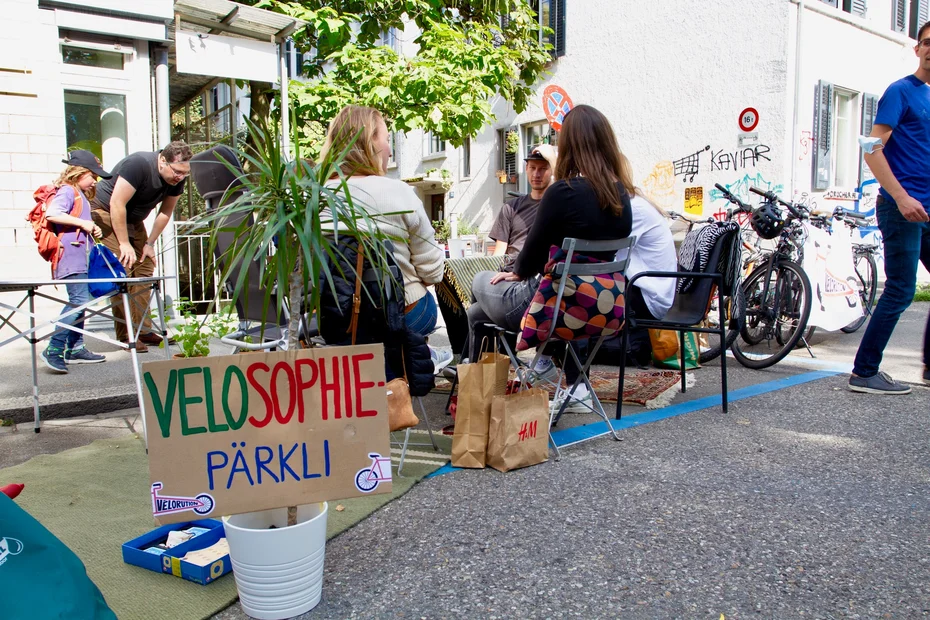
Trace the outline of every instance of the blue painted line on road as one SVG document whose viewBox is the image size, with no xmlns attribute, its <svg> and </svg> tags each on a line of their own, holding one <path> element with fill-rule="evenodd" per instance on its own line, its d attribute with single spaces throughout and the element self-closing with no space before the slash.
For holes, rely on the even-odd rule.
<svg viewBox="0 0 930 620">
<path fill-rule="evenodd" d="M 795 365 L 806 366 L 839 373 L 851 373 L 853 365 L 850 363 L 846 363 L 816 358 L 810 358 L 806 353 L 802 355 L 790 355 L 779 362 L 779 366 Z M 728 352 L 728 359 L 736 360 L 732 353 Z"/>
<path fill-rule="evenodd" d="M 613 428 L 618 431 L 643 425 L 682 415 L 707 408 L 721 406 L 722 400 L 720 395 L 699 398 L 695 400 L 637 414 L 611 421 Z M 730 392 L 727 399 L 730 403 L 844 373 L 840 370 L 819 370 L 774 380 Z M 608 434 L 609 431 L 604 421 L 561 430 L 553 432 L 553 438 L 556 444 L 560 448 L 576 444 Z M 447 464 L 424 478 L 430 478 L 456 471 L 460 468 Z"/>
</svg>

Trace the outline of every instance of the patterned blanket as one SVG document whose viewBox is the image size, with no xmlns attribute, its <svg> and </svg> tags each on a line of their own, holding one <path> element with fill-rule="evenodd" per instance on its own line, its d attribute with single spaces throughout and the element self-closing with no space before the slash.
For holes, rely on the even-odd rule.
<svg viewBox="0 0 930 620">
<path fill-rule="evenodd" d="M 472 283 L 476 274 L 482 271 L 498 271 L 503 262 L 504 256 L 477 256 L 464 258 L 448 259 L 445 262 L 443 280 L 435 286 L 437 294 L 443 302 L 462 312 L 470 306 Z"/>
</svg>

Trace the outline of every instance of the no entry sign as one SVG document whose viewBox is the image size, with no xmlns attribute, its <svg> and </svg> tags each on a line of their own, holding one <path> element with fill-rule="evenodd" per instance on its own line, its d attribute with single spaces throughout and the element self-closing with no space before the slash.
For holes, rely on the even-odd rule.
<svg viewBox="0 0 930 620">
<path fill-rule="evenodd" d="M 749 132 L 756 128 L 759 121 L 759 116 L 758 111 L 754 108 L 750 107 L 745 109 L 740 113 L 739 120 L 739 126 L 742 131 Z"/>
<path fill-rule="evenodd" d="M 556 85 L 550 85 L 544 90 L 543 99 L 543 106 L 544 112 L 551 127 L 557 132 L 561 130 L 563 120 L 566 114 L 572 109 L 573 105 L 572 101 L 564 89 Z"/>
</svg>

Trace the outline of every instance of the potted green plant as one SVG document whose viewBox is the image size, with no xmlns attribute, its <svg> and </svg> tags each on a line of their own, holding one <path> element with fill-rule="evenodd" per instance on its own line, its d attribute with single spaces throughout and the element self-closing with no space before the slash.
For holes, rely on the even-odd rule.
<svg viewBox="0 0 930 620">
<path fill-rule="evenodd" d="M 519 148 L 519 136 L 517 130 L 509 130 L 506 134 L 506 153 L 517 153 Z"/>
<path fill-rule="evenodd" d="M 319 317 L 324 287 L 335 288 L 332 260 L 346 236 L 356 239 L 379 279 L 389 272 L 384 244 L 390 238 L 381 232 L 374 218 L 359 204 L 353 201 L 340 165 L 351 144 L 341 153 L 330 154 L 315 164 L 302 157 L 297 145 L 294 160 L 285 159 L 280 150 L 280 137 L 277 126 L 268 127 L 249 123 L 253 146 L 236 154 L 247 163 L 247 174 L 230 167 L 239 177 L 240 185 L 230 189 L 218 208 L 199 217 L 199 223 L 210 229 L 234 233 L 235 241 L 223 256 L 219 289 L 228 283 L 233 304 L 246 293 L 246 268 L 236 280 L 231 275 L 236 264 L 258 263 L 265 307 L 290 308 L 287 338 L 288 349 L 299 348 L 301 310 Z M 241 601 L 247 613 L 269 617 L 259 612 L 265 603 L 280 614 L 272 617 L 291 617 L 308 611 L 320 601 L 328 503 L 224 516 Z M 263 562 L 260 572 L 252 576 L 240 566 L 254 566 L 258 557 Z M 226 227 L 224 221 L 243 221 L 238 227 Z M 217 239 L 215 234 L 211 240 L 210 255 L 214 255 Z"/>
</svg>

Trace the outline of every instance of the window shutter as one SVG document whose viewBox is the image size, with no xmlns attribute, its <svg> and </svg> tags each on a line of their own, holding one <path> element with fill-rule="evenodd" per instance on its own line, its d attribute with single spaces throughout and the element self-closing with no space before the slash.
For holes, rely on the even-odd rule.
<svg viewBox="0 0 930 620">
<path fill-rule="evenodd" d="M 814 150 L 812 160 L 812 191 L 823 191 L 829 188 L 831 181 L 832 157 L 832 141 L 833 85 L 820 79 L 815 90 L 812 135 L 814 142 Z"/>
<path fill-rule="evenodd" d="M 843 10 L 850 13 L 864 17 L 866 15 L 867 5 L 866 0 L 843 0 Z"/>
<path fill-rule="evenodd" d="M 565 19 L 565 0 L 550 0 L 549 25 L 553 32 L 552 38 L 553 48 L 552 52 L 553 56 L 557 58 L 565 55 L 565 32 L 566 28 Z"/>
<path fill-rule="evenodd" d="M 893 31 L 903 33 L 906 31 L 907 24 L 906 23 L 906 0 L 892 0 L 892 27 Z"/>
<path fill-rule="evenodd" d="M 876 114 L 879 97 L 865 92 L 862 96 L 861 123 L 861 130 L 860 135 L 865 136 L 869 136 L 872 130 L 874 119 Z M 870 169 L 864 160 L 864 152 L 860 149 L 860 172 L 859 177 L 860 181 L 860 185 L 864 182 L 875 178 Z"/>
<path fill-rule="evenodd" d="M 920 28 L 923 24 L 930 20 L 930 0 L 911 0 L 910 20 L 909 37 L 916 39 Z"/>
</svg>

